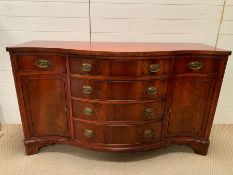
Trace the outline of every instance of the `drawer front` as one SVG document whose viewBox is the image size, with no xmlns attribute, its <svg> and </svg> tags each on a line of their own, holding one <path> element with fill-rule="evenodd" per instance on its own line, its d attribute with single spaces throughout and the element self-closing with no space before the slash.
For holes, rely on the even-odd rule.
<svg viewBox="0 0 233 175">
<path fill-rule="evenodd" d="M 122 60 L 106 60 L 90 59 L 74 58 L 70 58 L 70 69 L 71 73 L 76 74 L 74 73 L 85 75 L 93 75 L 114 76 L 132 76 L 153 75 L 158 75 L 169 74 L 170 62 L 171 61 L 167 59 L 159 60 L 140 60 L 136 61 Z"/>
<path fill-rule="evenodd" d="M 56 72 L 61 73 L 66 72 L 66 56 L 56 55 L 20 55 L 16 58 L 18 58 L 18 62 L 20 71 L 30 72 L 31 71 L 50 72 Z"/>
<path fill-rule="evenodd" d="M 111 144 L 139 144 L 143 143 L 159 141 L 161 140 L 162 122 L 149 123 L 145 124 L 125 125 L 108 125 L 94 124 L 83 122 L 76 120 L 75 120 L 74 124 L 74 128 L 75 138 L 81 141 L 94 143 Z"/>
<path fill-rule="evenodd" d="M 93 99 L 117 100 L 131 100 L 150 99 L 154 99 L 166 97 L 167 89 L 167 84 L 168 84 L 167 80 L 161 80 L 139 81 L 107 81 L 95 80 L 85 79 L 75 78 L 71 78 L 71 86 L 72 96 L 80 98 Z"/>
<path fill-rule="evenodd" d="M 221 60 L 216 58 L 207 58 L 195 57 L 191 58 L 187 57 L 182 57 L 180 58 L 176 58 L 174 66 L 174 72 L 175 74 L 188 73 L 192 73 L 207 74 L 211 74 L 218 73 L 220 66 Z"/>
<path fill-rule="evenodd" d="M 114 104 L 102 102 L 88 102 L 77 100 L 73 100 L 72 105 L 73 103 L 73 115 L 74 117 L 86 120 L 112 121 L 141 121 L 154 120 L 158 120 L 162 119 L 164 115 L 165 105 L 165 101 L 155 102 L 128 103 L 118 104 Z"/>
</svg>

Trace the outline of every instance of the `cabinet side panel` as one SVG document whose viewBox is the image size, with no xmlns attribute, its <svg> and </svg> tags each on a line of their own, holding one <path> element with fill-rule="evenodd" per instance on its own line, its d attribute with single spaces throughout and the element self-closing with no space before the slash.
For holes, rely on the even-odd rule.
<svg viewBox="0 0 233 175">
<path fill-rule="evenodd" d="M 222 84 L 224 75 L 227 62 L 228 58 L 228 55 L 227 57 L 223 57 L 221 62 L 220 69 L 215 86 L 214 92 L 213 99 L 211 106 L 211 107 L 208 119 L 205 132 L 205 139 L 207 139 L 209 138 L 212 126 L 215 113 L 219 97 Z"/>
<path fill-rule="evenodd" d="M 26 115 L 25 105 L 24 100 L 22 89 L 22 84 L 21 86 L 19 71 L 17 59 L 17 55 L 13 53 L 10 52 L 10 56 L 11 60 L 12 70 L 14 78 L 14 80 L 17 96 L 19 107 L 21 119 L 23 127 L 23 128 L 25 139 L 28 139 L 30 135 L 29 134 L 29 124 Z"/>
</svg>

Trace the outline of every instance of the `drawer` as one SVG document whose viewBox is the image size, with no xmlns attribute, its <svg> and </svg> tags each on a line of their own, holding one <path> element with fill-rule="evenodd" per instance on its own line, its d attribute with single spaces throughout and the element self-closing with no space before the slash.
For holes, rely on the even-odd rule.
<svg viewBox="0 0 233 175">
<path fill-rule="evenodd" d="M 79 140 L 81 141 L 94 143 L 111 144 L 140 144 L 150 142 L 160 141 L 161 139 L 162 126 L 162 122 L 147 123 L 131 125 L 123 124 L 119 125 L 115 125 L 111 124 L 112 125 L 103 124 L 89 123 L 77 120 L 74 120 L 74 137 Z"/>
<path fill-rule="evenodd" d="M 212 58 L 190 57 L 179 57 L 181 58 L 176 58 L 174 65 L 174 72 L 175 74 L 188 73 L 192 73 L 207 74 L 211 74 L 218 73 L 220 67 L 221 59 L 216 58 Z"/>
<path fill-rule="evenodd" d="M 75 57 L 77 58 L 70 58 L 70 69 L 71 73 L 75 74 L 90 75 L 114 76 L 135 76 L 154 75 L 158 75 L 169 74 L 170 64 L 170 60 L 166 59 L 150 60 L 136 60 L 138 61 L 132 60 L 112 60 L 90 59 L 86 59 Z"/>
<path fill-rule="evenodd" d="M 117 104 L 107 103 L 103 101 L 101 102 L 97 102 L 93 101 L 87 102 L 79 100 L 73 100 L 72 104 L 73 114 L 74 117 L 86 120 L 108 121 L 139 121 L 158 120 L 162 119 L 164 116 L 165 105 L 165 101 L 153 102 L 148 102 L 126 103 L 119 103 Z"/>
<path fill-rule="evenodd" d="M 93 99 L 116 100 L 132 100 L 151 99 L 155 99 L 162 98 L 166 97 L 167 89 L 167 84 L 168 84 L 167 80 L 161 80 L 139 81 L 117 81 L 95 80 L 76 78 L 71 78 L 71 92 L 73 97 L 84 98 L 89 99 Z"/>
<path fill-rule="evenodd" d="M 66 56 L 58 55 L 44 55 L 37 54 L 39 55 L 19 55 L 17 56 L 18 60 L 18 63 L 20 71 L 33 71 L 54 72 L 58 72 L 63 73 L 61 72 L 66 72 Z"/>
</svg>

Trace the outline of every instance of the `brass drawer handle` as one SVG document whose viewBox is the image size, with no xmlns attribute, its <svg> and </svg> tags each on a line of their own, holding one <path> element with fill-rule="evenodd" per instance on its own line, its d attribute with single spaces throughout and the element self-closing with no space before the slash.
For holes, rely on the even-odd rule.
<svg viewBox="0 0 233 175">
<path fill-rule="evenodd" d="M 85 129 L 83 133 L 84 136 L 88 138 L 92 138 L 94 135 L 94 134 L 93 130 L 89 129 Z"/>
<path fill-rule="evenodd" d="M 85 107 L 83 111 L 84 116 L 85 115 L 89 115 L 88 116 L 93 114 L 94 112 L 91 108 L 87 107 Z"/>
<path fill-rule="evenodd" d="M 145 138 L 152 138 L 154 135 L 154 131 L 150 129 L 146 129 L 143 134 Z"/>
<path fill-rule="evenodd" d="M 158 93 L 158 88 L 151 86 L 152 87 L 148 87 L 147 90 L 147 94 L 149 95 L 153 95 L 157 93 Z"/>
<path fill-rule="evenodd" d="M 150 117 L 154 117 L 155 116 L 155 112 L 156 112 L 154 108 L 146 108 L 144 114 L 145 112 L 145 116 Z"/>
<path fill-rule="evenodd" d="M 81 70 L 85 72 L 90 72 L 92 69 L 92 65 L 87 63 L 83 63 L 80 67 Z"/>
<path fill-rule="evenodd" d="M 52 65 L 51 61 L 46 59 L 38 59 L 37 61 L 36 59 L 35 65 L 40 68 L 44 68 L 43 69 L 51 67 Z"/>
<path fill-rule="evenodd" d="M 198 61 L 195 61 L 188 63 L 188 67 L 193 70 L 198 70 L 202 68 L 203 67 L 203 63 L 202 63 Z"/>
<path fill-rule="evenodd" d="M 93 90 L 91 86 L 84 85 L 86 86 L 83 86 L 82 92 L 86 94 L 90 94 L 94 91 Z"/>
<path fill-rule="evenodd" d="M 149 69 L 151 73 L 155 73 L 159 71 L 160 71 L 160 65 L 158 64 L 151 64 L 149 68 Z"/>
</svg>

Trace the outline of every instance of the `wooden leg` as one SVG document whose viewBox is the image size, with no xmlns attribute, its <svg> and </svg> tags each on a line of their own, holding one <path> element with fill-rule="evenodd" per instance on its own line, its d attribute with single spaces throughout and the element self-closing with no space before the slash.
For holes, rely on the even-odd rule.
<svg viewBox="0 0 233 175">
<path fill-rule="evenodd" d="M 24 142 L 25 146 L 25 149 L 26 155 L 30 155 L 37 154 L 42 147 L 49 145 L 55 144 L 56 143 L 46 140 L 45 141 L 41 140 L 42 141 L 26 141 Z"/>
<path fill-rule="evenodd" d="M 188 145 L 193 149 L 193 150 L 196 154 L 203 155 L 203 156 L 207 155 L 210 142 L 208 141 L 197 141 L 195 142 L 194 142 Z"/>
<path fill-rule="evenodd" d="M 25 149 L 26 155 L 30 155 L 37 154 L 39 151 L 40 147 L 38 145 L 34 144 L 25 144 Z"/>
</svg>

